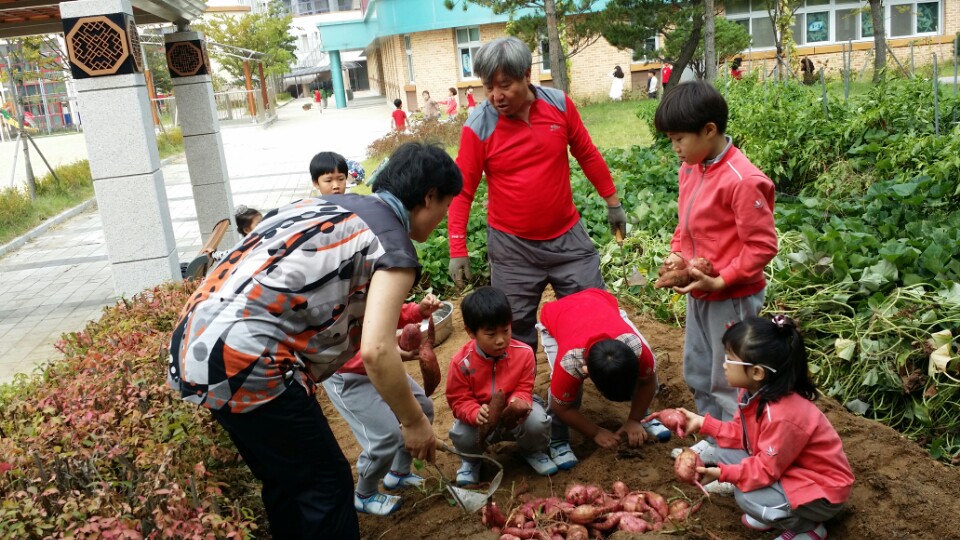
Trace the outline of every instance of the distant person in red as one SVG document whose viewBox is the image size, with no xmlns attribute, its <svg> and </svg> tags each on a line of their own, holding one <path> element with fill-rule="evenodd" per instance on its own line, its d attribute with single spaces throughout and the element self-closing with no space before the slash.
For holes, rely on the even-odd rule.
<svg viewBox="0 0 960 540">
<path fill-rule="evenodd" d="M 471 114 L 476 106 L 476 103 L 473 94 L 473 90 L 472 86 L 467 88 L 466 92 L 467 100 L 467 108 L 468 114 Z"/>
<path fill-rule="evenodd" d="M 661 85 L 667 85 L 669 81 L 672 71 L 672 66 L 669 64 L 665 64 L 661 71 Z"/>
<path fill-rule="evenodd" d="M 743 73 L 741 69 L 742 59 L 741 57 L 736 57 L 732 62 L 730 68 L 730 73 L 732 78 L 738 80 L 742 79 Z"/>
<path fill-rule="evenodd" d="M 394 100 L 393 103 L 397 109 L 392 112 L 392 117 L 393 127 L 396 131 L 401 132 L 405 131 L 405 126 L 407 115 L 402 109 L 402 102 L 399 98 Z"/>
</svg>

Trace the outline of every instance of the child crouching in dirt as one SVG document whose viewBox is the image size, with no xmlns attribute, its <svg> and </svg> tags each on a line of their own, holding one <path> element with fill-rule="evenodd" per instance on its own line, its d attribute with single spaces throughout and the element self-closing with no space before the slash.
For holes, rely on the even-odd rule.
<svg viewBox="0 0 960 540">
<path fill-rule="evenodd" d="M 512 311 L 506 295 L 500 290 L 492 287 L 480 287 L 463 299 L 461 309 L 465 328 L 471 339 L 451 359 L 447 380 L 446 394 L 449 405 L 456 419 L 448 434 L 458 452 L 480 454 L 485 444 L 515 439 L 528 464 L 541 476 L 557 473 L 557 467 L 546 453 L 550 430 L 550 419 L 540 398 L 532 395 L 536 372 L 535 356 L 529 346 L 511 338 Z M 461 487 L 479 482 L 480 462 L 463 459 L 456 481 Z M 490 406 L 498 391 L 506 398 L 499 403 L 503 407 Z M 493 409 L 503 410 L 502 422 L 491 416 L 498 415 Z M 481 434 L 486 435 L 486 441 L 480 441 Z"/>
<path fill-rule="evenodd" d="M 560 469 L 570 469 L 578 463 L 569 442 L 569 426 L 604 448 L 615 449 L 625 439 L 630 446 L 641 446 L 648 437 L 660 440 L 669 440 L 670 432 L 657 420 L 641 423 L 656 391 L 655 360 L 650 346 L 619 306 L 616 298 L 605 290 L 590 288 L 544 304 L 541 313 L 541 321 L 537 325 L 551 372 L 550 392 L 550 412 L 553 416 L 550 456 Z M 630 413 L 622 426 L 614 433 L 600 427 L 580 412 L 584 380 L 589 377 L 604 397 L 612 401 L 631 401 Z"/>
<path fill-rule="evenodd" d="M 718 445 L 718 467 L 698 467 L 705 483 L 715 479 L 733 484 L 737 504 L 745 511 L 740 520 L 747 528 L 762 531 L 778 528 L 784 531 L 776 540 L 824 540 L 828 535 L 823 523 L 835 516 L 849 497 L 854 478 L 839 436 L 824 414 L 812 403 L 817 397 L 816 388 L 808 376 L 807 355 L 802 337 L 792 319 L 779 315 L 772 319 L 748 317 L 725 332 L 722 339 L 725 350 L 724 373 L 730 385 L 739 389 L 738 412 L 730 422 L 722 422 L 709 415 L 703 416 L 681 409 L 687 419 L 687 431 L 715 437 Z"/>
<path fill-rule="evenodd" d="M 389 406 L 376 390 L 364 367 L 362 357 L 358 353 L 322 384 L 333 405 L 347 422 L 362 449 L 357 461 L 357 482 L 353 506 L 358 512 L 382 516 L 390 514 L 400 506 L 402 497 L 380 493 L 378 487 L 381 477 L 386 490 L 421 486 L 424 479 L 410 470 L 412 457 L 404 448 L 400 424 Z M 428 295 L 419 303 L 407 303 L 402 308 L 398 328 L 411 323 L 417 324 L 429 317 L 442 305 L 434 295 Z M 432 424 L 434 417 L 434 403 L 408 374 L 407 381 L 415 398 Z M 416 351 L 409 352 L 400 350 L 404 362 L 416 358 Z"/>
</svg>

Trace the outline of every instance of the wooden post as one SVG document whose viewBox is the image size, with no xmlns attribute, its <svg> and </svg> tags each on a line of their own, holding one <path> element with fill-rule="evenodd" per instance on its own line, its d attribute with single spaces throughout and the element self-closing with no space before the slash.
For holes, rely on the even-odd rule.
<svg viewBox="0 0 960 540">
<path fill-rule="evenodd" d="M 155 126 L 160 124 L 160 120 L 157 111 L 156 94 L 153 82 L 151 70 L 147 69 L 144 72 L 148 93 L 148 98 L 150 101 L 150 109 L 152 114 L 153 122 Z"/>
<path fill-rule="evenodd" d="M 248 109 L 252 117 L 256 119 L 257 111 L 255 101 L 253 95 L 251 72 L 249 62 L 245 60 L 243 64 L 244 69 L 245 85 L 247 92 Z"/>
<path fill-rule="evenodd" d="M 265 77 L 264 74 L 263 65 L 262 61 L 258 63 L 258 70 L 261 92 L 262 97 L 263 101 L 263 107 L 265 112 L 269 110 L 271 105 L 268 99 L 268 95 Z"/>
</svg>

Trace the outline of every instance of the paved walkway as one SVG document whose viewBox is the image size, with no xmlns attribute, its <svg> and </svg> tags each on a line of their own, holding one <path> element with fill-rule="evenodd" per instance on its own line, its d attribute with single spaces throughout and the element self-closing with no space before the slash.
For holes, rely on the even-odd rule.
<svg viewBox="0 0 960 540">
<path fill-rule="evenodd" d="M 102 308 L 116 303 L 100 217 L 94 204 L 90 209 L 48 230 L 19 248 L 0 257 L 0 383 L 10 381 L 15 373 L 31 373 L 37 366 L 60 357 L 53 346 L 62 333 L 79 330 L 89 321 L 99 318 Z M 389 131 L 391 108 L 383 98 L 358 94 L 345 110 L 303 111 L 301 106 L 308 100 L 297 100 L 279 109 L 278 120 L 265 127 L 229 127 L 221 131 L 235 205 L 243 204 L 260 209 L 272 208 L 309 194 L 311 188 L 307 165 L 314 154 L 324 150 L 336 151 L 352 159 L 363 160 L 367 144 Z M 182 262 L 194 257 L 202 246 L 185 157 L 181 156 L 162 166 L 177 247 Z"/>
</svg>

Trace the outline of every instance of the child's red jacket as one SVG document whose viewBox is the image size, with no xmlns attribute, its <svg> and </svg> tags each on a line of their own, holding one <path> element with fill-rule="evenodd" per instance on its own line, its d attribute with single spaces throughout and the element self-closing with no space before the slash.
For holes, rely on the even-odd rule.
<svg viewBox="0 0 960 540">
<path fill-rule="evenodd" d="M 740 490 L 746 492 L 767 487 L 779 480 L 792 509 L 822 498 L 836 504 L 844 503 L 849 497 L 854 478 L 839 436 L 827 418 L 814 403 L 793 392 L 775 402 L 766 404 L 758 420 L 757 415 L 759 399 L 754 398 L 744 403 L 745 390 L 740 392 L 740 411 L 731 422 L 721 422 L 707 414 L 700 430 L 701 435 L 714 437 L 721 448 L 741 448 L 750 455 L 738 464 L 719 465 L 721 470 L 720 481 L 733 483 Z"/>
<path fill-rule="evenodd" d="M 679 172 L 678 223 L 671 242 L 671 250 L 679 253 L 687 260 L 699 257 L 707 258 L 727 284 L 725 289 L 708 293 L 701 291 L 690 292 L 695 298 L 714 301 L 749 296 L 765 288 L 764 268 L 777 253 L 777 239 L 773 216 L 774 200 L 774 183 L 732 144 L 712 163 L 692 166 L 684 163 Z"/>
<path fill-rule="evenodd" d="M 535 357 L 529 346 L 517 340 L 511 340 L 504 357 L 495 360 L 476 352 L 476 340 L 470 340 L 452 357 L 447 378 L 446 395 L 450 407 L 456 419 L 476 427 L 477 415 L 482 405 L 490 402 L 495 391 L 500 388 L 506 396 L 508 404 L 514 396 L 532 405 L 532 394 L 536 373 Z"/>
</svg>

